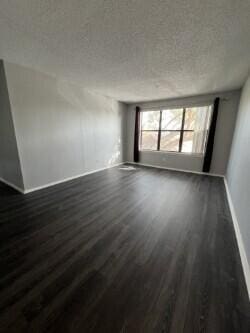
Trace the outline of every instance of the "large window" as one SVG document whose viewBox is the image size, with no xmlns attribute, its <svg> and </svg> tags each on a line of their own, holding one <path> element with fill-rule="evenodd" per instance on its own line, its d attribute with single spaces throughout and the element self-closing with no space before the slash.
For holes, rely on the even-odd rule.
<svg viewBox="0 0 250 333">
<path fill-rule="evenodd" d="M 140 137 L 140 150 L 148 150 L 161 151 L 185 153 L 202 154 L 204 153 L 211 114 L 212 106 L 204 106 L 200 107 L 194 107 L 170 109 L 163 109 L 155 111 L 146 110 L 141 112 Z"/>
</svg>

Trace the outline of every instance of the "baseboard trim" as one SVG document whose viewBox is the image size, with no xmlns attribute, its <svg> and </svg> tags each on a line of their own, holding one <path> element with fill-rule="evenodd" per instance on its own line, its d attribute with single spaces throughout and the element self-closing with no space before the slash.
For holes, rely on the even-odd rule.
<svg viewBox="0 0 250 333">
<path fill-rule="evenodd" d="M 239 225 L 236 213 L 234 207 L 232 199 L 226 178 L 224 176 L 224 182 L 228 201 L 231 214 L 233 222 L 235 232 L 239 251 L 242 265 L 246 284 L 249 298 L 250 301 L 250 268 L 246 254 L 246 253 Z"/>
<path fill-rule="evenodd" d="M 161 169 L 173 171 L 183 172 L 187 173 L 191 173 L 195 174 L 211 176 L 216 177 L 220 177 L 224 178 L 224 175 L 211 173 L 200 172 L 198 171 L 189 170 L 174 168 L 166 167 L 157 165 L 153 165 L 137 162 L 139 163 L 134 162 L 130 162 L 128 161 L 123 163 L 148 167 Z"/>
<path fill-rule="evenodd" d="M 24 190 L 19 187 L 8 181 L 7 181 L 1 177 L 0 176 L 0 181 L 8 186 L 12 187 L 12 188 L 21 193 L 24 194 Z"/>
<path fill-rule="evenodd" d="M 95 173 L 118 166 L 124 164 L 124 162 L 123 162 L 116 164 L 106 167 L 87 172 L 70 177 L 57 181 L 48 183 L 44 185 L 29 189 L 24 190 L 23 193 L 26 194 L 43 189 L 62 183 L 79 178 L 85 176 Z"/>
</svg>

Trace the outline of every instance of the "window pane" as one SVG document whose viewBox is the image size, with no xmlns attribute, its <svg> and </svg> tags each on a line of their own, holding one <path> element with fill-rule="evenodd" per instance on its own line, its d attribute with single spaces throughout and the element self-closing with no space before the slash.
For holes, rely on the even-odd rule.
<svg viewBox="0 0 250 333">
<path fill-rule="evenodd" d="M 142 131 L 141 134 L 141 149 L 144 150 L 157 150 L 158 135 L 158 131 Z"/>
<path fill-rule="evenodd" d="M 178 131 L 172 132 L 164 131 L 160 133 L 162 134 L 161 135 L 160 150 L 177 152 L 179 149 L 180 132 Z"/>
<path fill-rule="evenodd" d="M 183 140 L 182 152 L 195 153 L 200 153 L 198 154 L 204 153 L 204 148 L 206 143 L 208 130 L 210 122 L 211 112 L 212 106 L 205 106 L 203 107 L 195 107 L 186 109 L 184 129 L 186 130 L 190 130 L 194 131 L 190 133 L 184 131 Z"/>
<path fill-rule="evenodd" d="M 206 106 L 204 107 L 200 107 L 186 108 L 185 119 L 184 129 L 187 130 L 191 130 L 200 129 L 205 130 L 203 129 L 208 128 L 210 115 L 210 111 L 211 107 L 210 106 Z"/>
<path fill-rule="evenodd" d="M 193 132 L 184 132 L 183 135 L 182 152 L 191 153 L 196 153 L 200 154 L 204 153 L 205 145 L 207 137 L 207 131 L 195 131 Z"/>
<path fill-rule="evenodd" d="M 195 123 L 198 119 L 197 118 L 197 112 L 196 108 L 187 108 L 185 114 L 185 120 L 184 129 L 187 130 L 194 130 L 195 124 Z"/>
<path fill-rule="evenodd" d="M 182 151 L 182 152 L 191 153 L 193 152 L 194 132 L 184 132 L 183 134 Z"/>
<path fill-rule="evenodd" d="M 144 130 L 158 130 L 159 128 L 160 111 L 144 111 L 142 112 L 141 113 L 141 129 Z"/>
<path fill-rule="evenodd" d="M 183 109 L 171 109 L 167 110 L 163 110 L 162 113 L 162 130 L 180 130 L 181 128 L 182 121 Z"/>
</svg>

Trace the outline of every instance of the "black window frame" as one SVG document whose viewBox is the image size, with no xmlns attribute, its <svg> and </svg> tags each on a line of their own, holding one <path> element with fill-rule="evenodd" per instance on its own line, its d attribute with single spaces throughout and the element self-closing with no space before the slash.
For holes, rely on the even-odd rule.
<svg viewBox="0 0 250 333">
<path fill-rule="evenodd" d="M 184 129 L 185 125 L 186 108 L 187 109 L 191 107 L 181 107 L 177 109 L 182 109 L 182 117 L 181 126 L 180 130 L 163 130 L 161 129 L 162 123 L 162 112 L 168 108 L 163 109 L 153 110 L 143 110 L 140 112 L 149 112 L 147 111 L 156 112 L 160 112 L 159 123 L 159 128 L 154 130 L 148 129 L 150 130 L 143 130 L 142 127 L 142 122 L 140 125 L 140 151 L 151 151 L 171 153 L 192 154 L 204 154 L 204 152 L 200 153 L 192 153 L 182 152 L 183 141 L 184 133 L 187 132 L 194 132 L 194 130 L 192 130 Z M 161 150 L 161 136 L 162 132 L 176 132 L 180 133 L 179 144 L 178 150 Z M 157 142 L 157 146 L 156 149 L 142 149 L 142 133 L 145 132 L 158 132 Z M 190 108 L 194 107 L 198 107 L 196 106 L 193 106 Z M 206 106 L 205 104 L 204 107 Z"/>
</svg>

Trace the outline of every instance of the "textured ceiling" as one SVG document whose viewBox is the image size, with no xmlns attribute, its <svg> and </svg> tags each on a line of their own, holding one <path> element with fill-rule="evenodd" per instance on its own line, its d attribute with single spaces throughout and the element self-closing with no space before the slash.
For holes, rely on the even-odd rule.
<svg viewBox="0 0 250 333">
<path fill-rule="evenodd" d="M 20 64 L 67 79 L 79 82 L 86 88 L 122 101 L 132 102 L 192 95 L 233 89 L 242 86 L 250 68 L 250 0 L 99 0 L 0 0 L 0 57 L 8 61 Z"/>
</svg>

